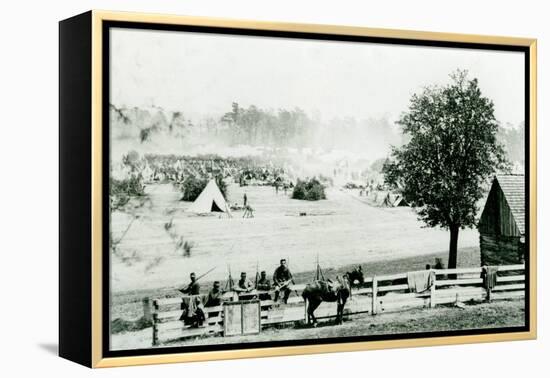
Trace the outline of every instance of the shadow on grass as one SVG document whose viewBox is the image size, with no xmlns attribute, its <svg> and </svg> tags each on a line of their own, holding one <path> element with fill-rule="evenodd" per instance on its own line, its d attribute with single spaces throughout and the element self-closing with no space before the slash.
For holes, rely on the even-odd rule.
<svg viewBox="0 0 550 378">
<path fill-rule="evenodd" d="M 307 323 L 303 321 L 295 322 L 293 328 L 296 329 L 307 329 L 318 328 L 316 329 L 327 327 L 331 327 L 341 325 L 352 320 L 349 320 L 344 317 L 343 323 L 339 324 L 336 320 L 337 319 L 319 319 L 316 327 L 314 327 L 312 323 L 308 324 Z"/>
</svg>

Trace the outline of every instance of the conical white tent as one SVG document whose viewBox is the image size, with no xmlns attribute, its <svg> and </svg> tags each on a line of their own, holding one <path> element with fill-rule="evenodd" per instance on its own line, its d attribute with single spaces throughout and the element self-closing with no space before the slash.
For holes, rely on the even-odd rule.
<svg viewBox="0 0 550 378">
<path fill-rule="evenodd" d="M 224 198 L 215 181 L 212 179 L 203 190 L 187 211 L 194 213 L 224 212 L 229 214 L 230 210 Z"/>
<path fill-rule="evenodd" d="M 393 202 L 393 206 L 396 207 L 404 207 L 409 206 L 409 205 L 401 195 L 397 195 L 395 201 Z"/>
<path fill-rule="evenodd" d="M 379 205 L 379 206 L 384 207 L 393 207 L 392 201 L 390 195 L 389 191 L 388 193 L 385 194 L 382 200 Z"/>
</svg>

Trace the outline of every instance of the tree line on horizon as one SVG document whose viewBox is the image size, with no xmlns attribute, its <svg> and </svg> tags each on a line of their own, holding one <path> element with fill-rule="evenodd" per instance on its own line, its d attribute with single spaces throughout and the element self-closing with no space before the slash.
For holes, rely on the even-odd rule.
<svg viewBox="0 0 550 378">
<path fill-rule="evenodd" d="M 279 148 L 280 147 L 337 149 L 348 150 L 353 152 L 372 151 L 374 156 L 383 156 L 388 153 L 389 144 L 400 144 L 402 138 L 398 129 L 393 127 L 388 117 L 382 116 L 378 118 L 358 119 L 351 117 L 341 117 L 323 121 L 318 114 L 309 114 L 299 107 L 288 109 L 264 109 L 254 105 L 242 106 L 237 102 L 233 102 L 227 112 L 218 117 L 212 116 L 203 117 L 199 120 L 192 120 L 181 112 L 170 112 L 160 108 L 146 110 L 136 107 L 131 108 L 119 107 L 111 104 L 111 112 L 112 138 L 123 140 L 135 140 L 139 145 L 153 141 L 156 136 L 165 135 L 193 143 L 215 142 L 231 146 L 242 145 Z"/>
<path fill-rule="evenodd" d="M 334 118 L 328 121 L 320 119 L 319 115 L 310 115 L 300 108 L 274 110 L 261 108 L 255 105 L 245 107 L 234 101 L 229 111 L 218 117 L 209 116 L 197 121 L 192 120 L 179 111 L 170 112 L 158 107 L 156 113 L 138 108 L 127 108 L 111 105 L 111 123 L 113 127 L 113 138 L 132 139 L 145 144 L 159 134 L 165 134 L 175 138 L 186 140 L 190 143 L 210 141 L 230 145 L 242 145 L 268 147 L 293 147 L 297 148 L 310 147 L 328 149 L 343 149 L 355 152 L 370 150 L 379 158 L 387 158 L 390 151 L 384 147 L 391 145 L 398 146 L 406 143 L 409 136 L 403 132 L 402 124 L 395 128 L 387 117 L 374 118 L 359 120 L 353 117 Z M 497 138 L 503 145 L 509 160 L 513 162 L 524 163 L 524 146 L 525 126 L 523 122 L 515 126 L 507 124 L 498 128 Z"/>
</svg>

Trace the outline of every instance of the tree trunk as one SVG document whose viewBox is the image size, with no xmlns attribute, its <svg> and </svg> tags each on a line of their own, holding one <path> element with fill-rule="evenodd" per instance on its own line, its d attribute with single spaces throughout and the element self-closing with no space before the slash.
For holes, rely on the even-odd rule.
<svg viewBox="0 0 550 378">
<path fill-rule="evenodd" d="M 450 233 L 450 240 L 449 251 L 448 268 L 452 269 L 456 268 L 457 264 L 457 247 L 459 230 L 459 226 L 457 225 L 452 225 L 449 227 Z"/>
</svg>

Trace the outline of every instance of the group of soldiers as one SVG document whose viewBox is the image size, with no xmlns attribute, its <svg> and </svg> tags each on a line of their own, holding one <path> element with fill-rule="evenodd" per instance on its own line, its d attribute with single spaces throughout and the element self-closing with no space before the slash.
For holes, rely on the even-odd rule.
<svg viewBox="0 0 550 378">
<path fill-rule="evenodd" d="M 281 259 L 280 264 L 275 270 L 273 274 L 273 284 L 267 276 L 266 271 L 261 271 L 254 285 L 252 282 L 247 276 L 246 272 L 242 272 L 239 280 L 232 290 L 236 292 L 241 296 L 248 294 L 247 297 L 256 297 L 261 300 L 272 299 L 269 291 L 274 290 L 275 292 L 275 296 L 274 300 L 277 301 L 282 293 L 284 303 L 286 304 L 291 293 L 290 284 L 294 283 L 292 275 L 288 267 L 286 259 Z"/>
<path fill-rule="evenodd" d="M 238 296 L 255 297 L 261 300 L 271 299 L 270 291 L 275 290 L 275 300 L 277 302 L 282 293 L 283 302 L 286 304 L 291 293 L 290 284 L 294 283 L 292 274 L 288 267 L 286 259 L 281 259 L 280 264 L 275 270 L 273 274 L 273 284 L 269 279 L 265 271 L 261 271 L 259 276 L 256 280 L 255 284 L 248 278 L 246 272 L 242 272 L 238 281 L 235 286 L 231 281 L 228 291 L 236 292 Z M 221 305 L 225 291 L 221 287 L 221 281 L 214 281 L 213 285 L 208 294 L 204 303 L 204 307 L 212 307 Z M 194 272 L 190 274 L 190 283 L 184 288 L 179 291 L 187 295 L 200 295 L 200 285 Z"/>
</svg>

